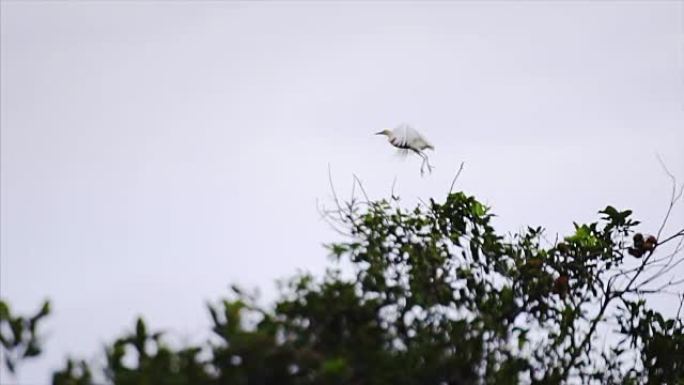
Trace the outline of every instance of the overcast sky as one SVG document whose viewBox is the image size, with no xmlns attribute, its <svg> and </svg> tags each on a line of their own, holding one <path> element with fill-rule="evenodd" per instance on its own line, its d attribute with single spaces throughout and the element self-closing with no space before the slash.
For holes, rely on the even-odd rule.
<svg viewBox="0 0 684 385">
<path fill-rule="evenodd" d="M 191 342 L 205 339 L 209 323 L 204 304 L 225 294 L 229 283 L 261 288 L 265 301 L 275 296 L 274 280 L 302 270 L 320 273 L 329 263 L 321 244 L 337 238 L 317 214 L 316 201 L 330 202 L 327 171 L 330 164 L 338 192 L 349 194 L 353 172 L 360 176 L 372 198 L 387 197 L 394 178 L 407 206 L 427 196 L 442 199 L 461 160 L 466 164 L 457 186 L 493 206 L 501 230 L 516 230 L 526 225 L 544 225 L 552 234 L 569 232 L 573 221 L 590 221 L 607 204 L 633 209 L 645 232 L 653 232 L 665 212 L 670 186 L 654 155 L 659 152 L 672 171 L 684 181 L 684 2 L 581 2 L 326 2 L 24 2 L 4 0 L 1 5 L 1 292 L 18 311 L 33 311 L 45 297 L 52 299 L 55 311 L 45 326 L 45 356 L 22 366 L 22 384 L 47 385 L 51 370 L 61 366 L 67 353 L 90 359 L 143 313 L 154 329 L 165 329 Z M 399 159 L 385 141 L 372 132 L 410 122 L 435 144 L 433 175 L 421 179 L 419 158 Z M 684 225 L 684 210 L 681 206 L 671 220 L 672 228 Z"/>
</svg>

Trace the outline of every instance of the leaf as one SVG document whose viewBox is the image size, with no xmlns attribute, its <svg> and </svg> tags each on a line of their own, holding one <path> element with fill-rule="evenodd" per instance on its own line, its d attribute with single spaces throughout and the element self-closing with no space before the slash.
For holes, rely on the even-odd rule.
<svg viewBox="0 0 684 385">
<path fill-rule="evenodd" d="M 473 215 L 477 217 L 481 217 L 485 215 L 486 211 L 486 207 L 479 202 L 478 201 L 474 201 L 472 206 L 472 210 L 471 211 Z"/>
<path fill-rule="evenodd" d="M 41 351 L 41 349 L 40 349 L 35 341 L 31 341 L 27 346 L 26 349 L 23 354 L 23 357 L 29 358 L 30 357 L 34 357 L 40 355 Z"/>
<path fill-rule="evenodd" d="M 49 301 L 45 301 L 41 308 L 39 312 L 35 317 L 33 318 L 37 320 L 46 316 L 50 314 L 51 308 L 50 303 Z"/>
<path fill-rule="evenodd" d="M 4 301 L 0 300 L 0 321 L 9 320 L 10 318 L 10 312 L 9 305 Z"/>
<path fill-rule="evenodd" d="M 323 363 L 322 370 L 325 374 L 332 375 L 338 375 L 342 373 L 346 370 L 347 366 L 346 360 L 342 357 L 338 357 L 336 358 L 327 360 Z"/>
<path fill-rule="evenodd" d="M 518 345 L 518 349 L 523 349 L 528 340 L 527 337 L 528 330 L 522 330 L 518 335 L 517 339 Z"/>
<path fill-rule="evenodd" d="M 147 336 L 145 323 L 144 322 L 142 318 L 138 318 L 136 322 L 136 339 L 139 340 L 145 340 Z"/>
<path fill-rule="evenodd" d="M 14 341 L 13 346 L 17 346 L 22 342 L 23 338 L 24 323 L 22 318 L 15 318 L 10 321 L 10 328 L 14 337 L 13 339 Z"/>
<path fill-rule="evenodd" d="M 10 355 L 5 355 L 5 363 L 10 373 L 15 373 L 15 366 L 14 361 L 8 356 Z"/>
</svg>

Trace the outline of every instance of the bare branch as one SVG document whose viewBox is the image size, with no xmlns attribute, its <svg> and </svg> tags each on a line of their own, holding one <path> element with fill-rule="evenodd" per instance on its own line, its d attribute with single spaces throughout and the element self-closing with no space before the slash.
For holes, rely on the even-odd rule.
<svg viewBox="0 0 684 385">
<path fill-rule="evenodd" d="M 399 197 L 395 196 L 394 192 L 397 179 L 396 175 L 393 180 L 392 186 L 391 188 L 391 192 L 390 196 L 391 200 L 397 200 L 398 198 Z"/>
<path fill-rule="evenodd" d="M 454 186 L 464 167 L 464 162 L 462 161 L 458 170 L 451 183 L 448 194 L 451 194 Z"/>
<path fill-rule="evenodd" d="M 332 178 L 331 167 L 329 163 L 328 164 L 328 178 L 330 187 L 333 197 L 335 203 L 340 213 L 340 220 L 342 220 L 341 211 L 342 211 L 342 207 L 337 196 L 335 188 L 333 182 Z"/>
<path fill-rule="evenodd" d="M 370 200 L 366 191 L 365 190 L 361 181 L 356 175 L 357 174 L 353 174 L 354 181 L 358 184 L 363 194 L 365 199 L 366 199 L 366 203 L 370 203 Z"/>
<path fill-rule="evenodd" d="M 336 215 L 342 218 L 342 213 L 341 209 L 333 210 L 327 210 L 323 205 L 319 204 L 318 198 L 316 202 L 317 210 L 320 215 L 320 219 L 324 220 L 335 232 L 341 235 L 346 236 L 351 236 L 348 232 L 341 229 L 340 228 L 337 223 L 343 221 L 341 219 L 336 222 L 330 217 Z"/>
<path fill-rule="evenodd" d="M 684 229 L 683 229 L 678 232 L 670 236 L 664 240 L 658 242 L 658 245 L 661 245 L 670 241 L 678 237 L 684 237 Z"/>
<path fill-rule="evenodd" d="M 659 240 L 663 230 L 665 227 L 671 214 L 673 208 L 676 204 L 681 198 L 684 191 L 684 185 L 679 188 L 679 192 L 677 192 L 677 182 L 676 178 L 669 170 L 658 153 L 656 156 L 661 166 L 670 179 L 672 184 L 671 195 L 669 204 L 664 218 L 661 224 L 655 238 Z"/>
<path fill-rule="evenodd" d="M 674 256 L 681 250 L 682 238 L 673 252 L 667 256 L 662 258 L 654 257 L 654 250 L 650 251 L 636 268 L 630 269 L 622 272 L 617 276 L 633 274 L 624 288 L 618 293 L 637 292 L 643 292 L 644 286 L 656 280 L 669 272 L 684 261 L 684 258 L 674 262 Z M 678 187 L 676 178 L 668 169 L 659 154 L 655 154 L 658 160 L 665 173 L 670 179 L 672 185 L 670 199 L 666 213 L 656 235 L 656 249 L 660 249 L 661 246 L 679 237 L 684 237 L 684 228 L 674 234 L 661 241 L 661 236 L 670 218 L 673 209 L 681 199 L 684 192 L 684 186 Z M 658 271 L 639 281 L 641 276 L 653 268 L 658 268 Z M 664 286 L 667 287 L 680 283 L 671 281 Z"/>
</svg>

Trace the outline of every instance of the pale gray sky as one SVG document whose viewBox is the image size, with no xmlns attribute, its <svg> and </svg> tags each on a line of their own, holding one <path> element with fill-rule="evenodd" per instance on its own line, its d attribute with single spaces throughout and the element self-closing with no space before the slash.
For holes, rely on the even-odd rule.
<svg viewBox="0 0 684 385">
<path fill-rule="evenodd" d="M 651 233 L 664 213 L 670 185 L 653 155 L 658 151 L 674 173 L 684 180 L 684 3 L 673 1 L 540 2 L 184 2 L 140 1 L 112 2 L 24 2 L 4 0 L 1 4 L 1 140 L 1 291 L 19 311 L 31 311 L 48 296 L 56 309 L 46 325 L 46 352 L 43 358 L 22 366 L 21 383 L 43 385 L 68 354 L 90 358 L 122 331 L 130 328 L 136 315 L 143 313 L 154 328 L 167 329 L 190 340 L 205 338 L 209 323 L 203 302 L 221 297 L 230 283 L 261 287 L 267 299 L 274 295 L 273 281 L 301 270 L 321 272 L 328 263 L 322 244 L 337 238 L 316 213 L 316 200 L 329 200 L 327 168 L 331 164 L 339 191 L 349 192 L 352 172 L 360 176 L 372 197 L 386 196 L 396 175 L 398 191 L 410 205 L 420 197 L 443 197 L 461 160 L 467 164 L 457 186 L 493 205 L 503 230 L 515 230 L 525 225 L 543 225 L 553 233 L 570 231 L 573 221 L 591 221 L 606 204 L 632 209 Z M 433 175 L 419 178 L 419 159 L 399 160 L 386 142 L 371 133 L 404 122 L 411 123 L 436 145 Z M 684 225 L 684 208 L 672 218 L 672 225 Z"/>
</svg>

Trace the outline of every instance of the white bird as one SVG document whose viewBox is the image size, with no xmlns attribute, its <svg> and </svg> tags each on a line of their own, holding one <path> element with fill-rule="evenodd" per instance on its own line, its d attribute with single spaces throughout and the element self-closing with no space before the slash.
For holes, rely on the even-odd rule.
<svg viewBox="0 0 684 385">
<path fill-rule="evenodd" d="M 424 175 L 424 167 L 427 165 L 428 170 L 431 174 L 432 168 L 429 162 L 427 155 L 424 150 L 429 149 L 434 151 L 434 146 L 427 141 L 423 136 L 414 129 L 408 125 L 404 124 L 398 126 L 393 130 L 385 129 L 375 134 L 387 136 L 389 143 L 398 148 L 404 153 L 411 151 L 419 155 L 423 160 L 421 167 L 421 175 Z"/>
</svg>

